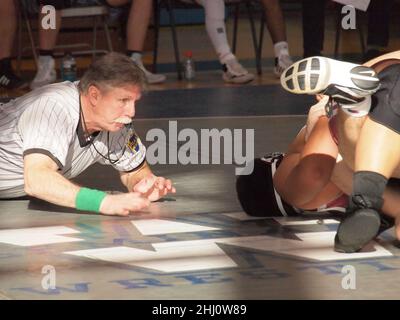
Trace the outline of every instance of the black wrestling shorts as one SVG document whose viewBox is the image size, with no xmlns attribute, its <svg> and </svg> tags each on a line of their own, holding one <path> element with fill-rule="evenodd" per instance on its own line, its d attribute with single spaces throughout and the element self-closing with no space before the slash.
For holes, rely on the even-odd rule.
<svg viewBox="0 0 400 320">
<path fill-rule="evenodd" d="M 387 127 L 392 130 L 400 134 L 400 64 L 395 64 L 386 68 L 378 74 L 381 82 L 381 87 L 372 97 L 372 101 L 370 113 L 369 115 L 372 120 Z"/>
</svg>

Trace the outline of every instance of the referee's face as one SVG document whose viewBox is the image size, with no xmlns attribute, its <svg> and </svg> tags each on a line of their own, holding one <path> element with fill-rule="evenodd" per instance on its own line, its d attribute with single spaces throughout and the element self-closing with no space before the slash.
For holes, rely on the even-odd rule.
<svg viewBox="0 0 400 320">
<path fill-rule="evenodd" d="M 104 92 L 100 92 L 97 108 L 101 126 L 103 130 L 113 132 L 120 130 L 126 124 L 130 123 L 135 114 L 135 102 L 141 98 L 141 90 L 136 85 L 125 85 L 127 86 L 116 88 L 112 88 Z"/>
</svg>

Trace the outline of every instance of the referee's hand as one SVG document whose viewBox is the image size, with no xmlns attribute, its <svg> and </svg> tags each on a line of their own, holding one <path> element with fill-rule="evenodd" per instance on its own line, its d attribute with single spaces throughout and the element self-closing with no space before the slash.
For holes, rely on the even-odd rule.
<svg viewBox="0 0 400 320">
<path fill-rule="evenodd" d="M 148 207 L 151 201 L 144 197 L 140 193 L 134 192 L 128 192 L 130 193 L 114 194 L 110 194 L 105 197 L 101 203 L 100 208 L 100 213 L 107 215 L 118 215 L 125 216 L 130 214 L 141 210 Z"/>
<path fill-rule="evenodd" d="M 151 201 L 156 201 L 169 193 L 176 193 L 176 189 L 172 185 L 171 180 L 163 177 L 158 177 L 152 174 L 140 180 L 134 187 L 133 191 L 140 193 L 144 197 Z"/>
</svg>

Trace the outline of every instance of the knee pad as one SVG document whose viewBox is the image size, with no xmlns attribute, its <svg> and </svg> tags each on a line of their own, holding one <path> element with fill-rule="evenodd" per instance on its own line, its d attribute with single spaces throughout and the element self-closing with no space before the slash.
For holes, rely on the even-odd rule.
<svg viewBox="0 0 400 320">
<path fill-rule="evenodd" d="M 274 174 L 284 155 L 279 153 L 274 153 L 261 158 L 254 159 L 250 166 L 253 165 L 253 171 L 251 174 L 238 176 L 236 183 L 236 188 L 238 199 L 244 211 L 250 216 L 265 217 L 293 216 L 297 215 L 300 211 L 283 201 L 274 188 L 273 179 Z"/>
<path fill-rule="evenodd" d="M 376 210 L 381 210 L 383 203 L 383 193 L 388 181 L 384 176 L 378 173 L 370 171 L 358 171 L 354 173 L 353 180 L 353 191 L 350 198 L 349 208 L 352 210 L 359 208 L 372 208 Z"/>
</svg>

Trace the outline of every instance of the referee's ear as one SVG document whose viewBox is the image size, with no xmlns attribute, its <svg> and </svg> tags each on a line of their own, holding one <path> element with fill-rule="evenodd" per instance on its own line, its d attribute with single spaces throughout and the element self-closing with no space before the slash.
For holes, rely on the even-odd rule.
<svg viewBox="0 0 400 320">
<path fill-rule="evenodd" d="M 87 91 L 87 97 L 89 100 L 91 104 L 91 105 L 96 106 L 98 103 L 101 97 L 101 93 L 100 89 L 96 86 L 94 85 L 90 85 Z"/>
</svg>

